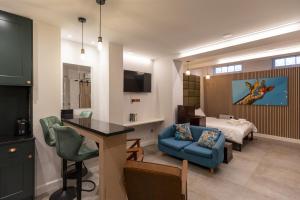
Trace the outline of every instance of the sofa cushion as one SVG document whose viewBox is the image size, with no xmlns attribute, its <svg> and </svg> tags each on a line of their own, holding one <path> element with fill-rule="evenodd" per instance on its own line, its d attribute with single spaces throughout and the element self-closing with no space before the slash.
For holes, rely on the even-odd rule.
<svg viewBox="0 0 300 200">
<path fill-rule="evenodd" d="M 195 142 L 198 141 L 203 132 L 203 131 L 207 130 L 214 131 L 218 131 L 218 129 L 205 127 L 197 126 L 190 126 L 190 128 L 192 135 L 193 139 Z"/>
<path fill-rule="evenodd" d="M 184 123 L 186 124 L 176 124 L 176 128 L 175 139 L 178 140 L 187 140 L 192 141 L 193 139 L 190 128 L 190 124 L 188 123 Z"/>
<path fill-rule="evenodd" d="M 211 149 L 216 143 L 220 135 L 221 134 L 217 131 L 214 131 L 204 130 L 198 141 L 198 144 L 203 147 L 209 148 Z"/>
<path fill-rule="evenodd" d="M 209 159 L 212 158 L 212 150 L 204 147 L 199 146 L 197 142 L 195 142 L 185 147 L 184 150 L 185 153 L 191 154 L 202 157 L 209 158 Z"/>
<path fill-rule="evenodd" d="M 177 140 L 173 137 L 171 138 L 169 138 L 163 139 L 159 141 L 160 143 L 161 144 L 165 146 L 173 149 L 179 151 L 188 145 L 189 145 L 193 142 L 189 141 Z"/>
</svg>

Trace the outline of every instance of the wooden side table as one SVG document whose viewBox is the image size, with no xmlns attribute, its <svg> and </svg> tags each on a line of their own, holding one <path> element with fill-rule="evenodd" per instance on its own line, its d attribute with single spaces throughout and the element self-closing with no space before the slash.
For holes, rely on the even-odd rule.
<svg viewBox="0 0 300 200">
<path fill-rule="evenodd" d="M 225 141 L 224 150 L 224 160 L 223 162 L 227 164 L 231 161 L 233 157 L 232 148 L 232 143 L 226 142 Z"/>
<path fill-rule="evenodd" d="M 190 124 L 195 126 L 199 126 L 206 127 L 206 117 L 204 116 L 194 116 L 190 118 Z"/>
</svg>

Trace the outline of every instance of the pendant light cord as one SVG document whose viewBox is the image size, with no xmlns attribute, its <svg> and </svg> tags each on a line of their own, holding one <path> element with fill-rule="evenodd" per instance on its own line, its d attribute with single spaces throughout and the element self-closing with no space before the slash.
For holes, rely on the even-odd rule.
<svg viewBox="0 0 300 200">
<path fill-rule="evenodd" d="M 101 8 L 101 4 L 99 4 L 99 21 L 100 19 L 99 26 L 99 37 L 101 37 L 102 36 L 101 31 L 101 20 L 102 22 L 101 15 L 102 15 Z"/>
<path fill-rule="evenodd" d="M 83 48 L 83 21 L 82 23 L 82 50 Z"/>
</svg>

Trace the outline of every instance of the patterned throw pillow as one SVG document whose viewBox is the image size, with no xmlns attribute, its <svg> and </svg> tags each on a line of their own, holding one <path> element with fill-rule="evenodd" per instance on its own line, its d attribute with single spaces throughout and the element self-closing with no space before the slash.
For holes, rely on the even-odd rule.
<svg viewBox="0 0 300 200">
<path fill-rule="evenodd" d="M 178 140 L 193 140 L 193 139 L 190 128 L 190 124 L 188 123 L 184 124 L 177 124 L 175 125 L 176 127 L 175 139 Z"/>
<path fill-rule="evenodd" d="M 205 130 L 202 134 L 198 141 L 198 144 L 203 147 L 209 148 L 211 149 L 216 143 L 219 137 L 220 133 L 215 131 L 211 131 Z"/>
</svg>

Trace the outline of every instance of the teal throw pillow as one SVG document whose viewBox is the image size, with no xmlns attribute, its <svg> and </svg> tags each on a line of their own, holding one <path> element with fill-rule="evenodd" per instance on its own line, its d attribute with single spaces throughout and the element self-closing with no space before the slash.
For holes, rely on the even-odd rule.
<svg viewBox="0 0 300 200">
<path fill-rule="evenodd" d="M 178 140 L 189 140 L 189 141 L 193 140 L 193 139 L 190 128 L 190 124 L 188 123 L 184 124 L 177 124 L 175 125 L 176 127 L 175 139 Z"/>
<path fill-rule="evenodd" d="M 212 148 L 216 143 L 220 135 L 220 132 L 216 131 L 208 130 L 204 130 L 198 141 L 198 143 L 200 146 L 212 149 Z"/>
</svg>

